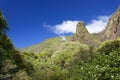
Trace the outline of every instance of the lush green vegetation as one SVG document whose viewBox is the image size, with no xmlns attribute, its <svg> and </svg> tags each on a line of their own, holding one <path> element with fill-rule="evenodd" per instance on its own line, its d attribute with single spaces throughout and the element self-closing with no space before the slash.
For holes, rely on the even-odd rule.
<svg viewBox="0 0 120 80">
<path fill-rule="evenodd" d="M 29 66 L 33 66 L 30 64 L 27 63 L 29 62 L 26 62 L 24 58 L 21 56 L 20 52 L 15 49 L 11 41 L 7 36 L 6 34 L 6 30 L 7 30 L 9 29 L 6 21 L 3 16 L 1 10 L 0 13 L 0 80 L 20 80 L 24 79 L 25 80 L 30 80 L 30 77 L 27 75 L 31 73 L 29 72 L 34 69 L 30 68 L 27 67 Z M 22 75 L 24 76 L 21 76 Z"/>
<path fill-rule="evenodd" d="M 65 42 L 62 42 L 58 39 L 60 38 L 49 39 L 39 45 L 42 46 L 40 47 L 37 45 L 35 45 L 35 49 L 36 50 L 39 48 L 41 48 L 40 51 L 35 51 L 38 54 L 31 52 L 20 52 L 14 48 L 11 41 L 7 36 L 5 33 L 8 28 L 8 26 L 2 14 L 2 12 L 0 12 L 0 80 L 120 80 L 120 38 L 119 38 L 116 40 L 111 40 L 103 42 L 99 47 L 95 47 L 90 45 L 80 43 L 72 41 L 69 40 Z M 101 43 L 98 40 L 99 44 Z M 30 47 L 33 48 L 34 48 L 34 47 Z"/>
<path fill-rule="evenodd" d="M 71 65 L 69 69 L 70 73 L 70 76 L 73 76 L 69 78 L 71 79 L 69 80 L 87 80 L 91 79 L 98 80 L 119 80 L 120 78 L 120 72 L 119 74 L 120 70 L 120 40 L 115 40 L 117 41 L 108 41 L 104 43 L 96 50 L 92 52 L 95 55 L 91 56 L 91 59 L 87 60 L 89 61 L 87 62 L 82 61 L 75 64 L 72 64 L 72 67 Z M 79 57 L 76 61 L 75 59 L 75 63 L 77 61 L 81 61 L 78 59 L 80 59 Z M 90 58 L 90 56 L 88 57 Z M 85 52 L 86 54 L 86 51 Z"/>
<path fill-rule="evenodd" d="M 53 37 L 55 38 L 51 38 L 47 39 L 39 44 L 37 44 L 27 47 L 21 50 L 24 52 L 29 52 L 40 53 L 42 51 L 40 50 L 51 48 L 55 48 L 59 46 L 57 45 L 60 45 L 62 43 L 60 37 Z M 71 40 L 71 36 L 66 36 L 66 38 L 69 42 Z"/>
<path fill-rule="evenodd" d="M 33 80 L 87 80 L 91 79 L 96 80 L 119 80 L 120 78 L 120 57 L 120 39 L 113 41 L 107 41 L 101 44 L 100 47 L 96 48 L 86 45 L 82 44 L 78 44 L 70 43 L 65 42 L 63 47 L 65 47 L 65 45 L 69 46 L 69 47 L 60 51 L 59 50 L 57 51 L 45 50 L 39 54 L 29 53 L 30 54 L 24 53 L 24 55 L 26 58 L 26 60 L 29 60 L 34 66 L 35 71 L 32 75 Z"/>
</svg>

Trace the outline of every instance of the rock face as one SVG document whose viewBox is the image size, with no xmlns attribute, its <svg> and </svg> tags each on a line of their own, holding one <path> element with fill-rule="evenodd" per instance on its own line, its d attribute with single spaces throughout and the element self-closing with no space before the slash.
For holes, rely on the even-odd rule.
<svg viewBox="0 0 120 80">
<path fill-rule="evenodd" d="M 120 38 L 120 5 L 119 8 L 117 10 L 109 20 L 109 21 L 104 31 L 103 32 L 104 38 L 101 39 L 103 40 L 108 40 L 106 39 L 116 40 L 119 36 Z"/>
<path fill-rule="evenodd" d="M 76 41 L 86 44 L 93 44 L 93 41 L 91 37 L 91 34 L 90 34 L 85 26 L 85 23 L 81 21 L 77 24 L 76 31 L 76 32 L 72 38 L 72 41 Z"/>
<path fill-rule="evenodd" d="M 85 23 L 81 21 L 81 23 L 80 21 L 77 25 L 76 32 L 77 35 L 81 36 L 81 34 L 84 35 L 82 34 L 86 35 L 90 34 L 89 33 L 85 26 Z"/>
</svg>

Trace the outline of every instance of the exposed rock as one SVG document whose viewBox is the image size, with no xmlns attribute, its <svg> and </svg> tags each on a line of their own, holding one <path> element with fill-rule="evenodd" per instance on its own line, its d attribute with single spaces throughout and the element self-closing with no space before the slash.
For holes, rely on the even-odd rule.
<svg viewBox="0 0 120 80">
<path fill-rule="evenodd" d="M 77 25 L 76 32 L 73 37 L 72 40 L 73 41 L 78 41 L 82 43 L 86 44 L 90 45 L 89 44 L 94 46 L 99 45 L 99 42 L 100 44 L 102 40 L 103 41 L 110 39 L 111 40 L 116 40 L 119 36 L 120 38 L 120 6 L 117 10 L 109 20 L 107 25 L 105 29 L 105 30 L 98 34 L 94 35 L 90 34 L 86 28 L 84 22 L 79 22 Z M 97 38 L 94 37 L 98 36 L 97 37 Z"/>
<path fill-rule="evenodd" d="M 79 41 L 79 39 L 82 39 L 89 35 L 89 33 L 85 26 L 85 23 L 81 21 L 81 22 L 78 23 L 76 28 L 76 32 L 73 37 L 74 42 L 75 41 Z"/>
<path fill-rule="evenodd" d="M 92 35 L 90 34 L 85 26 L 85 23 L 81 21 L 77 24 L 76 31 L 76 32 L 72 38 L 72 41 L 79 41 L 81 43 L 92 45 L 94 45 L 93 38 L 92 40 Z"/>
<path fill-rule="evenodd" d="M 119 8 L 117 10 L 109 20 L 109 21 L 104 31 L 103 32 L 104 37 L 100 38 L 103 40 L 111 39 L 112 40 L 116 40 L 119 36 L 120 38 L 120 5 Z"/>
<path fill-rule="evenodd" d="M 85 23 L 81 21 L 81 23 L 80 21 L 77 25 L 76 32 L 77 35 L 85 34 L 83 35 L 88 35 L 89 33 L 85 26 Z"/>
</svg>

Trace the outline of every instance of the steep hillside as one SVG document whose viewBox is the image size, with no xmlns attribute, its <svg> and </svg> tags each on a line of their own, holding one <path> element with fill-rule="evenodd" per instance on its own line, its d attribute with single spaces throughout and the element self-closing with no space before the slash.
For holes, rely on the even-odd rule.
<svg viewBox="0 0 120 80">
<path fill-rule="evenodd" d="M 51 49 L 49 48 L 53 49 L 57 47 L 59 47 L 59 45 L 60 45 L 65 41 L 62 41 L 60 37 L 54 37 L 56 38 L 51 38 L 46 40 L 39 44 L 34 45 L 26 48 L 22 49 L 23 52 L 31 52 L 40 53 L 41 50 L 48 49 L 48 48 Z M 71 36 L 66 36 L 66 41 L 69 42 L 71 38 Z"/>
<path fill-rule="evenodd" d="M 21 50 L 23 52 L 34 52 L 32 53 L 36 52 L 34 53 L 40 53 L 42 50 L 47 49 L 54 49 L 58 47 L 62 47 L 61 48 L 63 47 L 59 45 L 64 44 L 66 43 L 64 42 L 69 42 L 67 43 L 72 44 L 76 43 L 80 45 L 81 44 L 86 44 L 90 46 L 97 47 L 98 47 L 101 42 L 97 36 L 90 34 L 86 28 L 85 23 L 80 21 L 77 25 L 76 28 L 76 33 L 72 36 L 66 36 L 66 41 L 61 41 L 63 40 L 59 37 L 51 38 L 46 40 L 41 43 L 27 47 Z"/>
<path fill-rule="evenodd" d="M 67 40 L 63 40 L 58 37 L 48 39 L 39 44 L 34 45 L 26 48 L 21 51 L 24 52 L 22 55 L 23 56 L 25 60 L 33 65 L 35 71 L 31 74 L 33 80 L 119 80 L 120 78 L 120 53 L 120 39 L 118 38 L 120 33 L 119 31 L 120 25 L 120 19 L 119 15 L 120 8 L 118 8 L 118 9 L 113 15 L 109 21 L 107 26 L 105 30 L 102 32 L 98 34 L 90 34 L 86 28 L 85 23 L 83 22 L 79 22 L 76 27 L 76 33 L 71 37 L 66 37 Z M 38 53 L 40 54 L 35 54 Z"/>
<path fill-rule="evenodd" d="M 92 47 L 91 49 L 88 45 L 82 44 L 77 43 L 79 42 L 75 42 L 69 41 L 71 42 L 64 42 L 60 44 L 58 44 L 60 45 L 54 48 L 46 48 L 42 50 L 41 50 L 40 54 L 28 53 L 24 53 L 23 55 L 28 62 L 32 63 L 32 65 L 34 65 L 35 72 L 32 74 L 32 78 L 35 80 L 65 80 L 69 80 L 69 78 L 67 79 L 68 73 L 68 67 L 70 67 L 71 63 L 77 63 L 73 61 L 76 59 L 80 59 L 77 61 L 82 62 L 80 61 L 86 62 L 90 60 L 92 55 Z"/>
<path fill-rule="evenodd" d="M 119 36 L 120 38 L 120 6 L 117 10 L 112 16 L 109 20 L 107 25 L 105 29 L 102 34 L 103 36 L 102 35 L 101 40 L 108 40 L 106 39 L 116 40 Z"/>
</svg>

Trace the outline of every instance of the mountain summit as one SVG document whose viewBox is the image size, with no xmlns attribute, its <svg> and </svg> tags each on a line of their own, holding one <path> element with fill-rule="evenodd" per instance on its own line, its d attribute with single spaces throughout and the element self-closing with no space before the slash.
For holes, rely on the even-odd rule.
<svg viewBox="0 0 120 80">
<path fill-rule="evenodd" d="M 77 25 L 76 29 L 76 33 L 74 35 L 72 39 L 74 41 L 79 41 L 81 39 L 86 39 L 86 38 L 89 34 L 88 30 L 86 29 L 85 24 L 83 21 L 80 21 Z"/>
<path fill-rule="evenodd" d="M 120 38 L 120 5 L 119 8 L 117 10 L 112 16 L 109 20 L 109 21 L 104 31 L 103 32 L 105 40 L 109 39 L 114 40 L 116 40 L 119 36 Z"/>
<path fill-rule="evenodd" d="M 77 24 L 76 33 L 77 35 L 84 34 L 89 34 L 88 30 L 86 29 L 85 24 L 85 23 L 81 21 Z"/>
<path fill-rule="evenodd" d="M 72 41 L 79 42 L 84 44 L 87 44 L 87 45 L 97 46 L 98 45 L 97 43 L 99 43 L 97 40 L 95 41 L 95 39 L 93 38 L 93 35 L 89 33 L 85 25 L 85 23 L 83 21 L 81 21 L 77 24 L 77 26 L 76 26 L 76 33 L 73 35 L 73 37 L 72 37 Z M 96 41 L 97 41 L 97 42 Z M 96 44 L 95 44 L 96 43 Z"/>
</svg>

